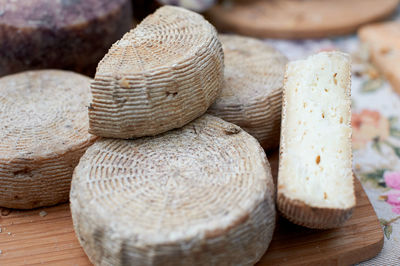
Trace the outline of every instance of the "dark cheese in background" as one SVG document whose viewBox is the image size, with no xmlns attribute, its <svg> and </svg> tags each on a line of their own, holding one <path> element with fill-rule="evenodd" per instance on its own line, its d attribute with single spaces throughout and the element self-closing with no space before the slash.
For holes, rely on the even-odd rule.
<svg viewBox="0 0 400 266">
<path fill-rule="evenodd" d="M 131 0 L 38 0 L 20 1 L 0 0 L 0 76 L 31 69 L 57 68 L 71 70 L 93 76 L 98 63 L 107 52 L 111 45 L 122 37 L 132 26 Z"/>
</svg>

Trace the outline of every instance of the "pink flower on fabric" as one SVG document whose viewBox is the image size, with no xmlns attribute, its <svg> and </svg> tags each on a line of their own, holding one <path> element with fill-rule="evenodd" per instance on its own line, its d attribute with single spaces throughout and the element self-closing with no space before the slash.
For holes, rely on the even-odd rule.
<svg viewBox="0 0 400 266">
<path fill-rule="evenodd" d="M 396 207 L 400 207 L 400 191 L 398 192 L 390 192 L 387 196 L 387 202 L 391 205 Z"/>
<path fill-rule="evenodd" d="M 384 179 L 387 186 L 392 188 L 395 189 L 400 190 L 400 172 L 385 172 L 384 175 Z"/>
<path fill-rule="evenodd" d="M 394 213 L 399 214 L 400 214 L 400 207 L 393 207 L 392 210 Z"/>
</svg>

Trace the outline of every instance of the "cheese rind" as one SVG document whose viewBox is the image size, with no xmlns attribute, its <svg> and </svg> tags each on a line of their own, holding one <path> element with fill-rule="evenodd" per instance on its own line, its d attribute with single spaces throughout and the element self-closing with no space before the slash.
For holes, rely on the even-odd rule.
<svg viewBox="0 0 400 266">
<path fill-rule="evenodd" d="M 287 60 L 285 56 L 275 49 L 262 41 L 251 38 L 234 35 L 226 35 L 222 34 L 218 35 L 223 47 L 225 59 L 224 81 L 221 94 L 207 112 L 237 125 L 256 138 L 264 149 L 269 149 L 276 148 L 279 144 L 281 117 L 281 106 L 283 82 Z"/>
<path fill-rule="evenodd" d="M 264 152 L 256 140 L 237 126 L 210 115 L 205 115 L 182 128 L 166 132 L 155 137 L 146 137 L 133 140 L 101 139 L 89 148 L 75 169 L 70 198 L 74 227 L 81 244 L 91 261 L 96 265 L 123 265 L 133 261 L 138 265 L 245 265 L 252 265 L 259 260 L 266 250 L 271 240 L 275 224 L 274 188 L 269 165 Z"/>
<path fill-rule="evenodd" d="M 91 88 L 93 98 L 91 108 L 89 112 L 90 133 L 100 136 L 126 139 L 145 136 L 153 136 L 185 125 L 205 113 L 210 105 L 214 102 L 221 90 L 223 78 L 224 56 L 215 28 L 199 14 L 178 7 L 164 6 L 146 18 L 134 29 L 124 35 L 122 39 L 115 43 L 99 64 Z"/>
<path fill-rule="evenodd" d="M 75 73 L 57 70 L 44 70 L 40 71 L 29 71 L 0 78 L 0 206 L 9 208 L 28 209 L 51 205 L 68 201 L 69 190 L 73 171 L 87 147 L 91 145 L 97 138 L 87 132 L 88 128 L 87 106 L 89 101 L 89 88 L 91 79 Z"/>
<path fill-rule="evenodd" d="M 280 211 L 289 216 L 293 215 L 294 210 L 289 211 L 290 205 L 295 205 L 297 216 L 304 211 L 304 207 L 332 210 L 342 210 L 346 212 L 354 207 L 355 203 L 352 168 L 351 131 L 350 60 L 348 55 L 338 52 L 324 52 L 310 57 L 306 60 L 292 62 L 288 64 L 286 73 L 283 102 L 281 145 L 280 149 L 281 155 L 278 182 L 278 204 Z M 324 212 L 319 212 L 314 215 L 322 217 L 309 217 L 310 220 L 317 220 L 309 227 L 334 227 L 340 225 L 337 221 L 333 222 L 335 215 L 323 223 L 315 222 L 323 220 Z M 339 221 L 343 222 L 350 215 L 346 214 Z M 288 217 L 295 222 L 300 217 Z M 302 224 L 307 223 L 307 221 L 301 221 Z"/>
</svg>

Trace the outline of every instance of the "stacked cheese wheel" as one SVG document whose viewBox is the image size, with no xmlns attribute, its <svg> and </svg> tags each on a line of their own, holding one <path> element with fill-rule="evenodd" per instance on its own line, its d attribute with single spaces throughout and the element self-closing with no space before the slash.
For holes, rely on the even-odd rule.
<svg viewBox="0 0 400 266">
<path fill-rule="evenodd" d="M 279 144 L 281 113 L 281 104 L 283 80 L 287 58 L 275 49 L 261 41 L 255 39 L 231 35 L 220 35 L 220 39 L 223 46 L 225 57 L 225 63 L 224 82 L 222 91 L 219 97 L 216 101 L 210 108 L 208 112 L 241 127 L 258 140 L 264 149 L 276 148 Z"/>
<path fill-rule="evenodd" d="M 274 191 L 270 169 L 264 153 L 257 141 L 238 127 L 213 116 L 205 115 L 180 129 L 170 131 L 157 136 L 130 140 L 104 139 L 97 142 L 87 150 L 75 171 L 71 191 L 71 209 L 75 227 L 79 240 L 90 259 L 96 265 L 126 265 L 134 262 L 137 265 L 206 265 L 210 263 L 217 265 L 251 265 L 258 261 L 266 250 L 271 239 L 275 224 Z"/>
<path fill-rule="evenodd" d="M 74 172 L 70 197 L 72 215 L 78 239 L 92 262 L 97 265 L 124 265 L 134 262 L 138 265 L 204 265 L 208 264 L 251 265 L 258 261 L 267 249 L 275 226 L 274 189 L 269 165 L 262 147 L 247 131 L 266 142 L 269 137 L 277 143 L 276 137 L 279 126 L 280 97 L 286 59 L 271 48 L 257 41 L 232 37 L 222 37 L 229 63 L 224 74 L 224 51 L 215 29 L 202 16 L 182 8 L 165 6 L 146 18 L 135 28 L 114 44 L 99 64 L 91 89 L 92 98 L 89 107 L 89 133 L 104 137 L 88 149 Z M 245 113 L 253 113 L 248 118 L 256 120 L 245 131 L 235 125 L 213 116 L 204 114 L 219 96 L 222 103 L 211 108 L 217 114 L 234 113 L 232 117 L 245 117 Z M 258 53 L 264 54 L 256 64 L 246 72 L 247 79 L 235 76 L 243 69 L 238 62 L 245 56 L 242 52 L 254 45 L 254 59 Z M 245 84 L 249 91 L 245 93 L 235 85 Z M 231 43 L 238 49 L 238 53 L 229 48 Z M 255 109 L 248 106 L 255 103 Z M 266 113 L 266 119 L 260 119 Z"/>
</svg>

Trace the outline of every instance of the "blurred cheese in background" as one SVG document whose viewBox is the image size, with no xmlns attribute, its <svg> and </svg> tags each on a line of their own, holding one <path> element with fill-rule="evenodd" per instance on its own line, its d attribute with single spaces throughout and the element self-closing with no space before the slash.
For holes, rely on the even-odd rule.
<svg viewBox="0 0 400 266">
<path fill-rule="evenodd" d="M 310 0 L 303 1 L 293 0 L 223 0 L 207 11 L 205 15 L 219 31 L 224 31 L 233 32 L 244 35 L 262 38 L 279 38 L 292 39 L 319 38 L 337 36 L 356 32 L 359 27 L 367 23 L 384 19 L 395 11 L 399 3 L 399 0 Z"/>
<path fill-rule="evenodd" d="M 379 69 L 389 81 L 396 92 L 400 94 L 400 24 L 399 20 L 394 22 L 390 22 L 368 25 L 359 30 L 359 36 L 362 42 L 367 45 L 370 55 L 371 60 Z"/>
<path fill-rule="evenodd" d="M 208 9 L 213 5 L 215 4 L 216 0 L 156 0 L 160 3 L 166 5 L 177 5 L 194 11 L 201 12 L 202 12 Z"/>
<path fill-rule="evenodd" d="M 68 69 L 88 75 L 94 75 L 97 64 L 114 42 L 121 38 L 132 26 L 131 0 L 64 0 L 60 1 L 46 0 L 12 1 L 0 0 L 0 76 L 27 70 L 50 68 Z"/>
</svg>

